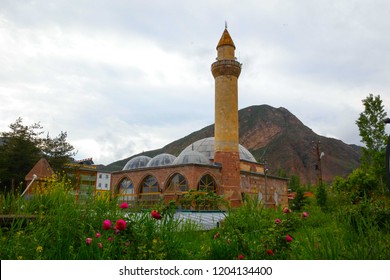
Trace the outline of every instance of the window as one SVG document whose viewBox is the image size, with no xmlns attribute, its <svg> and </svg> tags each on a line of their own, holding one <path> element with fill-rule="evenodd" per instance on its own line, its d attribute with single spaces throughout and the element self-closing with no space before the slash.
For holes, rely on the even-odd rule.
<svg viewBox="0 0 390 280">
<path fill-rule="evenodd" d="M 216 190 L 216 183 L 214 179 L 211 175 L 207 174 L 200 179 L 198 186 L 198 190 L 200 191 L 209 192 L 215 192 Z"/>
<path fill-rule="evenodd" d="M 118 185 L 118 200 L 121 202 L 128 202 L 134 203 L 136 197 L 135 197 L 133 184 L 131 180 L 127 178 L 124 178 Z M 107 187 L 108 187 L 107 183 L 106 186 Z"/>
<path fill-rule="evenodd" d="M 153 176 L 149 175 L 141 182 L 140 197 L 140 202 L 142 207 L 148 208 L 159 202 L 161 193 L 157 179 Z"/>
<path fill-rule="evenodd" d="M 169 181 L 168 185 L 166 189 L 165 193 L 176 193 L 180 194 L 183 192 L 188 192 L 188 188 L 189 189 L 187 181 L 184 176 L 178 173 L 177 173 L 173 175 Z"/>
</svg>

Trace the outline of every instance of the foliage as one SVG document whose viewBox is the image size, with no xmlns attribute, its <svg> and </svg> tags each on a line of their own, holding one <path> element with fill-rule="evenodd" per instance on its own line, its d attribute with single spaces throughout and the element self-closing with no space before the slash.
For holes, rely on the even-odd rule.
<svg viewBox="0 0 390 280">
<path fill-rule="evenodd" d="M 317 204 L 322 210 L 326 210 L 327 208 L 327 193 L 325 187 L 326 186 L 322 183 L 318 185 L 316 189 L 316 200 Z"/>
<path fill-rule="evenodd" d="M 223 198 L 214 192 L 204 192 L 195 190 L 191 190 L 183 195 L 179 200 L 179 204 L 181 209 L 194 210 L 213 210 L 221 208 L 225 204 Z"/>
<path fill-rule="evenodd" d="M 42 127 L 39 123 L 35 123 L 29 126 L 24 125 L 22 118 L 19 118 L 9 126 L 10 131 L 0 133 L 3 142 L 0 146 L 0 189 L 3 191 L 8 188 L 13 190 L 20 185 L 24 183 L 24 179 L 26 175 L 41 157 L 46 157 L 54 170 L 60 170 L 64 163 L 68 162 L 73 154 L 74 147 L 66 141 L 67 134 L 63 131 L 56 138 L 50 138 L 48 134 L 45 139 L 40 136 L 43 134 Z"/>
<path fill-rule="evenodd" d="M 359 129 L 359 133 L 361 137 L 361 142 L 366 145 L 362 148 L 361 167 L 374 175 L 382 191 L 384 190 L 385 174 L 385 151 L 387 139 L 387 136 L 385 132 L 385 125 L 384 120 L 387 114 L 386 113 L 381 99 L 379 95 L 375 97 L 371 94 L 362 101 L 365 109 L 360 115 L 356 123 Z"/>
<path fill-rule="evenodd" d="M 295 197 L 290 202 L 290 206 L 292 210 L 301 210 L 303 206 L 304 206 L 306 202 L 306 198 L 304 193 L 304 189 L 302 187 L 298 186 L 299 187 L 295 187 L 296 193 Z"/>
<path fill-rule="evenodd" d="M 349 201 L 353 203 L 357 203 L 365 198 L 368 198 L 372 196 L 376 185 L 376 180 L 373 175 L 365 171 L 360 168 L 353 171 L 346 179 L 340 177 L 336 177 L 333 181 L 332 186 L 334 190 L 343 195 L 346 196 Z"/>
<path fill-rule="evenodd" d="M 205 231 L 192 222 L 185 221 L 175 218 L 174 212 L 177 206 L 172 203 L 158 205 L 152 210 L 133 212 L 124 202 L 120 203 L 116 199 L 104 200 L 91 198 L 83 203 L 78 204 L 72 192 L 73 186 L 66 178 L 58 175 L 49 180 L 43 191 L 27 200 L 10 193 L 0 195 L 1 214 L 34 215 L 34 219 L 16 219 L 11 224 L 0 227 L 0 259 L 68 260 L 99 259 L 109 260 L 126 259 L 278 259 L 286 260 L 295 259 L 379 259 L 389 260 L 390 256 L 390 201 L 388 197 L 374 197 L 362 200 L 354 204 L 342 198 L 343 193 L 329 190 L 329 211 L 324 212 L 315 203 L 307 202 L 299 212 L 287 208 L 268 209 L 255 197 L 246 196 L 241 207 L 228 210 L 220 227 Z"/>
</svg>

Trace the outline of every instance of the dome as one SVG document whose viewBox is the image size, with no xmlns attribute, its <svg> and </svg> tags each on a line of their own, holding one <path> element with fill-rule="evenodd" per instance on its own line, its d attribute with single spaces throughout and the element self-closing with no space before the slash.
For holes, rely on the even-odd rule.
<svg viewBox="0 0 390 280">
<path fill-rule="evenodd" d="M 146 156 L 138 156 L 129 160 L 126 164 L 122 170 L 129 170 L 146 167 L 148 163 L 151 159 L 150 157 Z"/>
<path fill-rule="evenodd" d="M 209 159 L 213 159 L 214 157 L 214 137 L 209 137 L 197 141 L 186 147 L 183 151 L 184 152 L 191 151 L 195 151 L 199 152 Z M 253 155 L 243 146 L 239 144 L 239 151 L 240 159 L 253 162 L 257 162 Z"/>
<path fill-rule="evenodd" d="M 164 153 L 162 154 L 160 154 L 154 157 L 148 162 L 147 167 L 156 167 L 161 166 L 168 165 L 172 164 L 176 157 L 170 154 Z"/>
<path fill-rule="evenodd" d="M 211 163 L 209 159 L 201 153 L 196 151 L 188 150 L 190 151 L 182 151 L 178 157 L 174 160 L 173 165 L 188 164 L 203 164 L 210 165 Z"/>
</svg>

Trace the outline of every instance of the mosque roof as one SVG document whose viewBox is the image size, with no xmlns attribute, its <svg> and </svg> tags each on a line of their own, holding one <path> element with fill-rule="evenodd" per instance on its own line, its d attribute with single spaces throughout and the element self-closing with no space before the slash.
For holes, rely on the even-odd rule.
<svg viewBox="0 0 390 280">
<path fill-rule="evenodd" d="M 234 47 L 235 50 L 235 46 L 233 41 L 228 31 L 227 32 L 227 28 L 226 27 L 223 33 L 217 46 L 217 50 L 220 46 L 227 45 L 229 45 Z"/>
<path fill-rule="evenodd" d="M 191 151 L 191 150 L 199 152 L 209 159 L 209 160 L 214 158 L 214 137 L 207 137 L 209 138 L 204 138 L 197 141 L 188 146 L 184 149 L 182 153 L 187 151 Z M 241 160 L 245 160 L 253 162 L 257 162 L 253 155 L 249 152 L 246 148 L 239 144 L 239 152 L 240 158 Z"/>
<path fill-rule="evenodd" d="M 172 164 L 174 165 L 189 164 L 201 164 L 210 165 L 211 163 L 209 159 L 204 155 L 201 153 L 197 151 L 191 150 L 183 150 L 179 155 L 174 161 Z"/>
<path fill-rule="evenodd" d="M 148 162 L 147 167 L 155 167 L 168 165 L 172 164 L 176 157 L 170 154 L 164 153 L 162 154 L 160 154 L 154 157 Z"/>
<path fill-rule="evenodd" d="M 146 167 L 148 163 L 151 159 L 150 157 L 141 155 L 133 158 L 129 160 L 123 168 L 122 170 L 128 170 L 141 168 Z"/>
</svg>

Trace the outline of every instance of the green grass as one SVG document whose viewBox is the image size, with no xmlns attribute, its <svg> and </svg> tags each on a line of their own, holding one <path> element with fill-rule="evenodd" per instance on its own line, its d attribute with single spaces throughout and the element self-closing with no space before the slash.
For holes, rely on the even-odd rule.
<svg viewBox="0 0 390 280">
<path fill-rule="evenodd" d="M 194 223 L 174 220 L 172 205 L 157 205 L 157 209 L 162 215 L 162 219 L 158 220 L 152 217 L 150 211 L 134 212 L 128 209 L 120 209 L 117 201 L 90 200 L 82 203 L 76 202 L 68 182 L 53 180 L 44 194 L 36 195 L 29 200 L 11 195 L 0 195 L 1 209 L 0 214 L 33 214 L 37 218 L 32 220 L 18 219 L 6 227 L 0 227 L 0 259 L 12 259 L 77 260 L 90 259 L 116 260 L 123 259 L 157 260 L 170 259 L 194 260 L 223 259 L 279 259 L 284 260 L 295 259 L 299 260 L 376 259 L 390 259 L 390 205 L 388 197 L 382 197 L 362 202 L 356 205 L 347 203 L 335 194 L 331 194 L 326 208 L 318 206 L 315 199 L 309 199 L 299 211 L 285 212 L 281 209 L 265 209 L 262 204 L 255 199 L 246 199 L 241 207 L 229 210 L 220 228 L 207 231 L 201 229 Z M 126 220 L 126 228 L 117 232 L 112 228 L 105 231 L 102 226 L 104 220 L 111 220 L 113 227 L 120 218 Z M 308 212 L 308 217 L 303 217 L 302 212 Z M 87 238 L 91 238 L 91 242 L 87 245 Z"/>
</svg>

